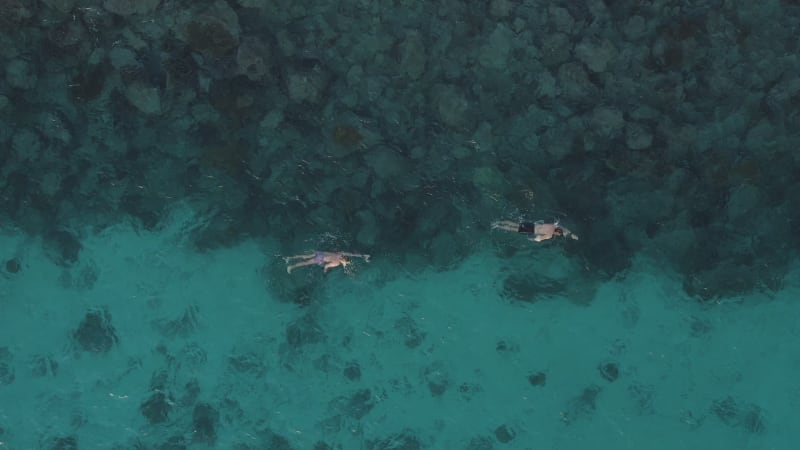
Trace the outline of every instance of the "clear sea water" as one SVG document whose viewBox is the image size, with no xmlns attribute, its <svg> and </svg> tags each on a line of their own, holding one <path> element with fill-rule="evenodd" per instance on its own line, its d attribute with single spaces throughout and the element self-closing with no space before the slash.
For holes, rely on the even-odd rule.
<svg viewBox="0 0 800 450">
<path fill-rule="evenodd" d="M 377 450 L 622 450 L 790 450 L 800 448 L 800 263 L 800 204 L 798 27 L 798 2 L 565 0 L 422 1 L 120 0 L 0 0 L 0 450 L 152 449 Z M 493 220 L 558 221 L 581 237 L 533 242 L 518 233 L 490 229 Z M 284 258 L 316 250 L 364 252 L 372 256 L 326 273 L 317 265 L 287 272 Z"/>
</svg>

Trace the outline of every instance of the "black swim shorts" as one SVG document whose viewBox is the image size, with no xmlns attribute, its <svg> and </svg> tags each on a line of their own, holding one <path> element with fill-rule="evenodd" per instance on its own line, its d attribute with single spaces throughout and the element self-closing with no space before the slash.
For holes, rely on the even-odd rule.
<svg viewBox="0 0 800 450">
<path fill-rule="evenodd" d="M 518 229 L 518 233 L 525 234 L 534 234 L 535 232 L 535 223 L 526 222 L 522 222 L 521 224 L 520 222 Z"/>
</svg>

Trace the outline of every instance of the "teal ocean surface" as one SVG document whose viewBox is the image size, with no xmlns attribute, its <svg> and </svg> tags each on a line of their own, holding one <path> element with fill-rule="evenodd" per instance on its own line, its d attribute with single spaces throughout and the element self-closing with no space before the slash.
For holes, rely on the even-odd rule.
<svg viewBox="0 0 800 450">
<path fill-rule="evenodd" d="M 800 394 L 796 385 L 797 281 L 773 295 L 753 295 L 699 304 L 683 293 L 677 276 L 639 257 L 624 278 L 607 281 L 588 294 L 583 286 L 570 286 L 578 302 L 563 294 L 541 294 L 521 302 L 505 291 L 502 280 L 509 274 L 543 266 L 568 279 L 585 268 L 568 263 L 560 244 L 531 247 L 524 239 L 515 244 L 526 248 L 513 258 L 498 258 L 489 238 L 458 266 L 446 271 L 404 267 L 390 254 L 375 254 L 371 262 L 321 276 L 318 266 L 286 274 L 275 242 L 246 240 L 233 247 L 199 254 L 186 245 L 186 232 L 198 218 L 186 211 L 176 211 L 163 231 L 140 233 L 122 225 L 86 235 L 80 263 L 68 270 L 50 263 L 37 240 L 6 234 L 1 247 L 14 250 L 22 266 L 17 274 L 4 274 L 2 282 L 3 378 L 1 415 L 3 448 L 152 448 L 140 442 L 184 442 L 187 447 L 244 448 L 404 448 L 635 449 L 716 448 L 741 449 L 792 448 L 798 435 L 793 416 Z M 282 302 L 269 292 L 290 277 L 300 278 L 318 293 L 306 306 Z M 79 443 L 47 447 L 43 439 L 49 436 Z M 798 267 L 788 276 L 798 280 Z"/>
<path fill-rule="evenodd" d="M 800 132 L 800 2 L 788 0 L 487 0 L 0 0 L 0 450 L 512 450 L 794 450 L 800 448 Z"/>
</svg>

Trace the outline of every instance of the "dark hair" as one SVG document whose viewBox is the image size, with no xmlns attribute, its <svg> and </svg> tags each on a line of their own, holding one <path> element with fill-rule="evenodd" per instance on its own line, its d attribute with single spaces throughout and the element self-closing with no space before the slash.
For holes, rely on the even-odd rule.
<svg viewBox="0 0 800 450">
<path fill-rule="evenodd" d="M 555 227 L 554 232 L 555 235 L 559 235 L 559 236 L 564 234 L 563 231 L 564 230 L 560 227 Z"/>
</svg>

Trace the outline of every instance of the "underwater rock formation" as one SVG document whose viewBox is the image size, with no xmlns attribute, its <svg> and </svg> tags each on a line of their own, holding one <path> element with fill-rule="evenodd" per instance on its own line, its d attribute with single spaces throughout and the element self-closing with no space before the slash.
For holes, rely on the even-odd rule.
<svg viewBox="0 0 800 450">
<path fill-rule="evenodd" d="M 111 322 L 111 315 L 106 309 L 91 309 L 86 314 L 73 334 L 73 338 L 81 350 L 93 353 L 105 353 L 111 350 L 118 341 L 115 329 Z"/>
</svg>

